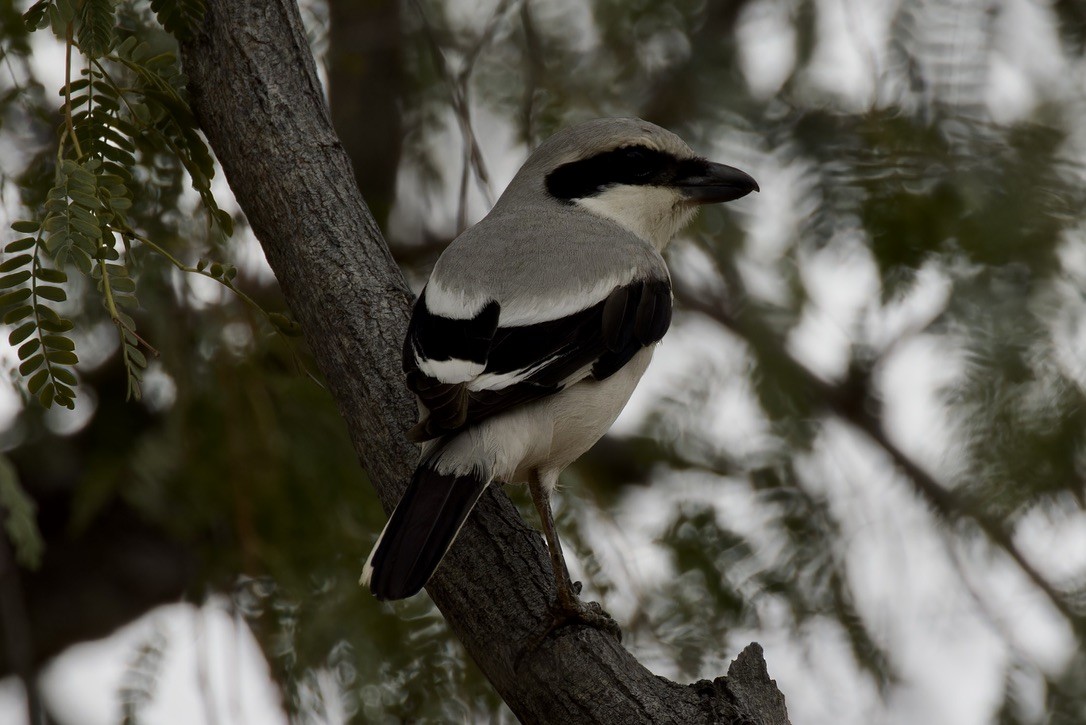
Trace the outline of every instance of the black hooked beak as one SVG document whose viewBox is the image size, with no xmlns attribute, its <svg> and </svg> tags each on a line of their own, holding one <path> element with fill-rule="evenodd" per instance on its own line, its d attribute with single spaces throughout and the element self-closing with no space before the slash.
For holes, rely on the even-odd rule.
<svg viewBox="0 0 1086 725">
<path fill-rule="evenodd" d="M 750 175 L 736 168 L 721 164 L 705 161 L 699 161 L 682 170 L 673 183 L 684 195 L 689 202 L 696 204 L 720 203 L 738 199 L 754 191 L 760 191 L 758 184 Z"/>
</svg>

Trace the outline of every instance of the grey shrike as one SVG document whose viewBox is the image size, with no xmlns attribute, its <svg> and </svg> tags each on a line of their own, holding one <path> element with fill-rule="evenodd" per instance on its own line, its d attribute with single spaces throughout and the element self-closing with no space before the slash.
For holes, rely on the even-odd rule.
<svg viewBox="0 0 1086 725">
<path fill-rule="evenodd" d="M 640 119 L 600 119 L 573 126 L 552 136 L 531 154 L 485 219 L 458 236 L 441 255 L 415 305 L 403 350 L 403 370 L 420 407 L 420 421 L 407 435 L 422 446 L 421 459 L 409 485 L 365 564 L 362 580 L 379 600 L 401 599 L 417 593 L 430 579 L 483 491 L 493 482 L 527 482 L 542 523 L 556 582 L 555 617 L 601 625 L 601 612 L 581 602 L 568 574 L 548 501 L 562 471 L 604 436 L 628 400 L 672 318 L 671 280 L 661 252 L 702 204 L 731 201 L 759 189 L 755 180 L 740 170 L 700 158 L 675 134 Z"/>
</svg>

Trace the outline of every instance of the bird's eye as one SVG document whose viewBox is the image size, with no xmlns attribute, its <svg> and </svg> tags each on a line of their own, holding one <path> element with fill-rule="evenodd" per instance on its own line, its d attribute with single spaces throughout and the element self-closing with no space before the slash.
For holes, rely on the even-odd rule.
<svg viewBox="0 0 1086 725">
<path fill-rule="evenodd" d="M 653 173 L 648 155 L 644 150 L 637 148 L 630 148 L 624 150 L 623 156 L 630 170 L 636 177 L 643 178 L 647 177 Z"/>
</svg>

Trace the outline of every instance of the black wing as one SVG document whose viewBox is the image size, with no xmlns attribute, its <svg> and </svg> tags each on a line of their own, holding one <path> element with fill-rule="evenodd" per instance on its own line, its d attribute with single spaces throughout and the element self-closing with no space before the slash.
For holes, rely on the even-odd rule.
<svg viewBox="0 0 1086 725">
<path fill-rule="evenodd" d="M 616 288 L 598 304 L 563 318 L 523 326 L 497 327 L 500 309 L 492 300 L 473 319 L 453 320 L 432 314 L 425 305 L 425 289 L 415 307 L 405 344 L 403 365 L 409 387 L 430 412 L 408 435 L 414 441 L 424 441 L 453 433 L 513 407 L 553 394 L 582 379 L 604 380 L 619 370 L 641 349 L 660 340 L 671 322 L 672 296 L 668 280 L 638 280 Z"/>
</svg>

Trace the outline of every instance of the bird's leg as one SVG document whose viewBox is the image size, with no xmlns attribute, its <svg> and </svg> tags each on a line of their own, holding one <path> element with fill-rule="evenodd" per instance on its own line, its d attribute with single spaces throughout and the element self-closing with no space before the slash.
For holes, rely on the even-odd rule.
<svg viewBox="0 0 1086 725">
<path fill-rule="evenodd" d="M 557 597 L 552 609 L 555 619 L 544 636 L 555 629 L 576 622 L 581 622 L 609 632 L 621 640 L 621 632 L 616 622 L 595 602 L 585 604 L 578 597 L 580 586 L 572 582 L 569 574 L 555 526 L 550 504 L 550 487 L 543 483 L 537 471 L 533 471 L 529 481 L 529 488 L 532 499 L 539 515 L 547 544 L 556 586 Z"/>
<path fill-rule="evenodd" d="M 529 488 L 533 503 L 539 515 L 547 544 L 557 591 L 557 600 L 559 605 L 564 608 L 571 608 L 577 599 L 559 539 L 557 533 L 550 504 L 549 487 L 542 483 L 537 473 L 533 473 L 529 483 Z"/>
</svg>

